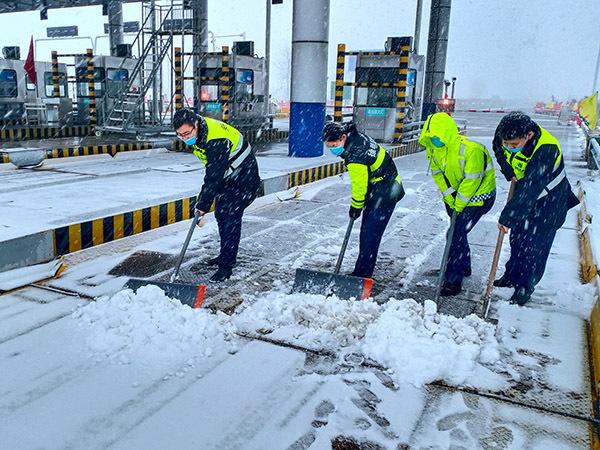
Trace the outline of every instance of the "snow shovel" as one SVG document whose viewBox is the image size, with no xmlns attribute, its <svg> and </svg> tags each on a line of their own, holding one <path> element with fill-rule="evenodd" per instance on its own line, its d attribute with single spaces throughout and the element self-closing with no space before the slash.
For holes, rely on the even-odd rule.
<svg viewBox="0 0 600 450">
<path fill-rule="evenodd" d="M 493 290 L 493 283 L 495 279 L 498 264 L 505 235 L 505 231 L 501 229 L 499 232 L 496 245 L 492 263 L 485 290 L 482 299 L 482 305 L 481 316 L 485 321 L 488 316 L 491 303 L 491 298 Z M 507 202 L 512 198 L 516 184 L 514 180 L 511 183 L 508 195 Z"/>
<path fill-rule="evenodd" d="M 447 235 L 447 241 L 445 246 L 444 251 L 437 283 L 436 291 L 434 300 L 436 304 L 438 303 L 446 270 L 448 262 L 449 254 L 454 232 L 456 221 L 457 212 L 453 210 L 451 218 L 450 226 Z"/>
<path fill-rule="evenodd" d="M 365 278 L 348 275 L 343 275 L 339 273 L 344 256 L 354 223 L 356 219 L 351 218 L 350 220 L 334 272 L 332 273 L 301 269 L 296 269 L 295 279 L 292 292 L 299 292 L 303 293 L 330 296 L 334 295 L 341 299 L 347 299 L 354 298 L 358 300 L 362 300 L 370 297 L 372 286 L 372 278 Z"/>
<path fill-rule="evenodd" d="M 193 308 L 197 308 L 201 307 L 204 297 L 206 289 L 206 285 L 198 285 L 183 283 L 177 283 L 175 282 L 195 228 L 200 221 L 202 216 L 195 214 L 175 267 L 174 271 L 169 282 L 160 282 L 133 278 L 128 280 L 124 287 L 135 291 L 142 286 L 151 285 L 157 286 L 163 290 L 166 296 L 179 300 L 183 304 L 187 305 Z"/>
</svg>

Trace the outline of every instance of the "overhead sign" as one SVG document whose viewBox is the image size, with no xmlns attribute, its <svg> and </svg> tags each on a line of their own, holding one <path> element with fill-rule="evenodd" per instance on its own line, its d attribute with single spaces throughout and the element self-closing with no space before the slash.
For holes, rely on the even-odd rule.
<svg viewBox="0 0 600 450">
<path fill-rule="evenodd" d="M 139 32 L 139 28 L 140 26 L 139 21 L 133 21 L 129 22 L 124 22 L 123 25 L 123 32 L 126 33 L 135 33 Z M 105 34 L 109 34 L 109 24 L 104 23 L 104 32 Z"/>
<path fill-rule="evenodd" d="M 78 26 L 62 26 L 58 27 L 47 27 L 47 38 L 69 37 L 78 36 Z"/>
</svg>

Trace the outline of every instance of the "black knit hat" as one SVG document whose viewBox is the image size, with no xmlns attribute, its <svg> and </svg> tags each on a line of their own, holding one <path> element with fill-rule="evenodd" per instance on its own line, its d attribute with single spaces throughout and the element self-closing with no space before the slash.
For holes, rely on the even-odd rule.
<svg viewBox="0 0 600 450">
<path fill-rule="evenodd" d="M 535 131 L 537 124 L 527 115 L 520 111 L 513 111 L 502 118 L 499 125 L 500 134 L 503 140 L 507 140 L 526 137 L 530 131 Z"/>
</svg>

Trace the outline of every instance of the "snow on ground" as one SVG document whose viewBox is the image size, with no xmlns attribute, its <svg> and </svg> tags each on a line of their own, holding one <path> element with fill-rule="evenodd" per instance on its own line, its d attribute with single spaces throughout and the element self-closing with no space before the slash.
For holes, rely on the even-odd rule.
<svg viewBox="0 0 600 450">
<path fill-rule="evenodd" d="M 86 341 L 94 357 L 103 357 L 114 359 L 123 364 L 129 364 L 133 358 L 141 356 L 145 358 L 169 358 L 197 356 L 210 357 L 212 353 L 212 347 L 217 344 L 221 345 L 228 333 L 226 316 L 222 313 L 212 314 L 203 309 L 192 309 L 169 297 L 157 286 L 150 285 L 139 288 L 136 293 L 129 289 L 123 290 L 110 297 L 106 296 L 75 311 L 72 317 L 86 334 Z"/>
<path fill-rule="evenodd" d="M 288 295 L 281 293 L 271 292 L 265 295 L 247 299 L 242 310 L 234 318 L 235 324 L 241 331 L 254 333 L 258 330 L 270 337 L 314 349 L 340 350 L 347 355 L 355 352 L 389 369 L 392 377 L 397 383 L 409 383 L 418 386 L 437 380 L 444 380 L 451 384 L 459 384 L 471 381 L 481 386 L 477 381 L 485 373 L 489 376 L 489 370 L 483 366 L 495 364 L 500 359 L 499 344 L 495 337 L 495 327 L 473 315 L 461 319 L 438 313 L 435 303 L 431 301 L 420 304 L 411 299 L 397 300 L 392 298 L 381 306 L 370 300 L 360 302 L 343 300 L 316 295 L 298 294 Z M 486 387 L 499 387 L 503 384 L 495 379 L 499 385 Z"/>
</svg>

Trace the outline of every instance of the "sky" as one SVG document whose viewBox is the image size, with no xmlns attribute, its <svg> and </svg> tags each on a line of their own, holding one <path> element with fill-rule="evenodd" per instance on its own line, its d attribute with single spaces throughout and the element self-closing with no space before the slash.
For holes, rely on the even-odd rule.
<svg viewBox="0 0 600 450">
<path fill-rule="evenodd" d="M 480 98 L 537 99 L 582 97 L 591 94 L 595 67 L 600 45 L 600 0 L 453 0 L 446 68 L 446 77 L 457 76 L 456 94 L 458 98 Z M 349 50 L 382 49 L 387 36 L 405 36 L 414 34 L 416 0 L 331 0 L 329 32 L 329 80 L 334 79 L 336 48 L 338 43 L 344 42 Z M 30 37 L 37 39 L 45 38 L 47 26 L 79 25 L 79 36 L 101 36 L 106 17 L 102 17 L 100 6 L 49 11 L 49 21 L 40 21 L 38 12 L 0 15 L 0 44 L 5 45 L 20 45 L 22 57 L 26 56 Z M 265 30 L 265 0 L 209 0 L 209 28 L 216 36 L 246 32 L 246 39 L 255 41 L 255 52 L 264 56 Z M 284 98 L 289 88 L 289 71 L 291 48 L 292 0 L 284 0 L 284 4 L 272 6 L 271 69 L 272 74 L 271 89 L 274 98 Z M 38 42 L 36 59 L 50 60 L 50 51 L 55 48 L 65 52 L 80 52 L 89 46 L 89 40 Z M 430 0 L 424 0 L 420 48 L 421 53 L 426 52 Z M 124 8 L 124 20 L 129 21 L 140 20 L 140 4 L 126 4 Z M 101 37 L 98 41 L 98 52 L 108 54 L 108 39 Z M 241 39 L 231 37 L 216 39 L 217 48 Z"/>
</svg>

